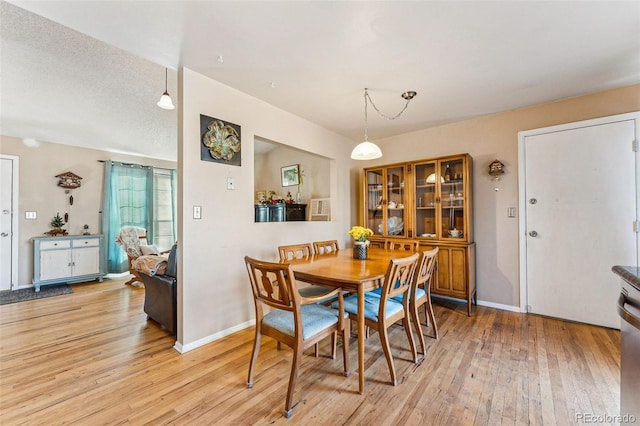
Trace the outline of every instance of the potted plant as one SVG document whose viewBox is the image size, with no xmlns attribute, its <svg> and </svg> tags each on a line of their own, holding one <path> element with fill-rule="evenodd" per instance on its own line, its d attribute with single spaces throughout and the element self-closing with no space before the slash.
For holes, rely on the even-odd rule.
<svg viewBox="0 0 640 426">
<path fill-rule="evenodd" d="M 374 234 L 372 230 L 368 228 L 360 226 L 353 226 L 348 233 L 354 238 L 353 255 L 354 259 L 358 259 L 363 260 L 367 259 L 368 255 L 368 247 L 370 243 L 368 238 Z"/>
<path fill-rule="evenodd" d="M 45 233 L 52 236 L 55 236 L 59 234 L 64 235 L 68 234 L 66 230 L 62 229 L 62 227 L 65 224 L 62 218 L 58 212 L 53 218 L 50 223 L 50 226 L 53 228 L 49 231 Z"/>
</svg>

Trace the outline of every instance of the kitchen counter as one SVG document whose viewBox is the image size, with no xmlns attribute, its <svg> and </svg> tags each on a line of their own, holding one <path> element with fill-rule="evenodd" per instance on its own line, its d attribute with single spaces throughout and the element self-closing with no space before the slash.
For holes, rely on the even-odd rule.
<svg viewBox="0 0 640 426">
<path fill-rule="evenodd" d="M 637 267 L 616 265 L 611 268 L 613 272 L 618 275 L 624 280 L 633 286 L 640 292 L 640 268 Z"/>
<path fill-rule="evenodd" d="M 620 294 L 617 304 L 617 311 L 621 319 L 621 331 L 620 354 L 621 358 L 620 369 L 620 409 L 621 423 L 634 422 L 640 418 L 640 398 L 638 398 L 638 391 L 640 387 L 640 268 L 636 267 L 615 265 L 611 268 L 614 273 L 622 278 Z"/>
</svg>

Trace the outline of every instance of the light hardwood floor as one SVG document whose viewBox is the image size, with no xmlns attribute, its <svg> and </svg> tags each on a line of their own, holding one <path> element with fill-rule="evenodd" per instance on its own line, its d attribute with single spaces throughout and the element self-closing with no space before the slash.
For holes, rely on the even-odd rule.
<svg viewBox="0 0 640 426">
<path fill-rule="evenodd" d="M 391 328 L 392 350 L 401 384 L 391 387 L 384 357 L 376 333 L 366 341 L 366 395 L 359 395 L 357 373 L 345 378 L 341 373 L 342 358 L 304 356 L 295 396 L 299 401 L 290 420 L 282 416 L 291 358 L 290 349 L 277 350 L 274 340 L 264 338 L 253 390 L 245 387 L 253 335 L 250 328 L 182 355 L 173 350 L 174 339 L 147 318 L 142 309 L 144 290 L 122 285 L 123 280 L 73 285 L 74 294 L 0 306 L 0 425 L 108 424 L 191 425 L 293 424 L 320 425 L 479 425 L 516 424 L 553 425 L 576 424 L 576 414 L 617 415 L 619 411 L 619 331 L 475 306 L 472 318 L 466 316 L 466 304 L 436 301 L 435 310 L 440 332 L 440 340 L 427 339 L 428 354 L 422 365 L 412 365 L 405 334 L 398 324 Z M 358 366 L 355 339 L 351 347 L 351 366 Z M 321 348 L 322 354 L 329 354 L 328 341 Z"/>
</svg>

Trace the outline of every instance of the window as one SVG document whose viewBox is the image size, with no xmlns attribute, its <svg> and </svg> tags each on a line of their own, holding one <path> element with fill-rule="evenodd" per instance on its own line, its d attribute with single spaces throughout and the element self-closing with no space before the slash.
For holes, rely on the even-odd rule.
<svg viewBox="0 0 640 426">
<path fill-rule="evenodd" d="M 112 273 L 118 273 L 128 270 L 128 262 L 126 254 L 115 242 L 117 235 L 124 226 L 134 226 L 146 229 L 148 242 L 155 245 L 162 251 L 170 249 L 177 239 L 176 208 L 177 174 L 175 170 L 156 168 L 134 164 L 106 161 L 105 165 L 104 194 L 103 198 L 102 233 L 106 236 L 107 250 L 107 272 Z"/>
<path fill-rule="evenodd" d="M 176 215 L 177 211 L 176 206 L 177 202 L 176 195 L 176 170 L 162 169 L 153 168 L 153 175 L 153 242 L 161 251 L 170 249 L 177 239 L 176 224 Z"/>
</svg>

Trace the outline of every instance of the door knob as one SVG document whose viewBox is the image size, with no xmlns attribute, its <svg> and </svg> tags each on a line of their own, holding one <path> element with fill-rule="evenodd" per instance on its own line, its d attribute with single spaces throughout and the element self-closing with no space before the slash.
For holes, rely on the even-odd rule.
<svg viewBox="0 0 640 426">
<path fill-rule="evenodd" d="M 0 235 L 0 236 L 5 237 L 7 237 L 9 234 L 5 232 L 2 232 Z"/>
<path fill-rule="evenodd" d="M 533 205 L 537 203 L 537 199 L 535 198 L 531 198 L 529 201 L 529 203 Z"/>
<path fill-rule="evenodd" d="M 534 231 L 530 231 L 529 234 L 532 237 L 537 237 L 538 235 L 537 231 L 533 230 Z"/>
</svg>

